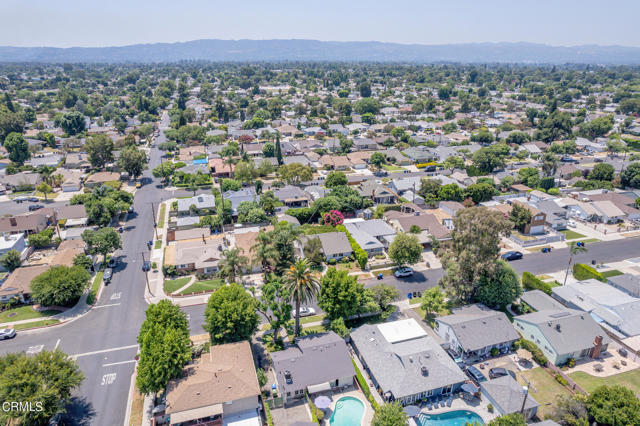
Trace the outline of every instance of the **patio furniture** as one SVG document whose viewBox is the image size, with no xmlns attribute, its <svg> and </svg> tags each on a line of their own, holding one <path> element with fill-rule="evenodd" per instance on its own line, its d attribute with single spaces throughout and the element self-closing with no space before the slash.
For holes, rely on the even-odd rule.
<svg viewBox="0 0 640 426">
<path fill-rule="evenodd" d="M 448 398 L 446 405 L 448 406 L 446 407 L 451 407 L 452 403 L 452 399 L 450 396 L 449 399 Z"/>
<path fill-rule="evenodd" d="M 428 410 L 433 410 L 433 405 L 431 401 L 429 401 L 428 400 L 427 405 Z"/>
<path fill-rule="evenodd" d="M 332 401 L 331 398 L 330 398 L 326 396 L 322 395 L 315 398 L 314 403 L 316 407 L 322 410 L 330 407 Z"/>
<path fill-rule="evenodd" d="M 596 372 L 601 372 L 603 371 L 603 367 L 602 364 L 595 364 L 593 367 Z"/>
</svg>

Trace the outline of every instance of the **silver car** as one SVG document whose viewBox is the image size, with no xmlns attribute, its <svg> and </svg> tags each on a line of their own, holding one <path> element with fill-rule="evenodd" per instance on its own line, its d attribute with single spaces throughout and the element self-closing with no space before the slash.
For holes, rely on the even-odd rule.
<svg viewBox="0 0 640 426">
<path fill-rule="evenodd" d="M 315 311 L 313 308 L 309 307 L 300 307 L 300 317 L 310 316 L 315 315 Z M 292 310 L 292 317 L 295 317 L 295 310 L 296 309 Z"/>
<path fill-rule="evenodd" d="M 11 328 L 8 328 L 4 329 L 0 329 L 0 340 L 10 339 L 16 336 L 16 332 L 15 329 Z"/>
</svg>

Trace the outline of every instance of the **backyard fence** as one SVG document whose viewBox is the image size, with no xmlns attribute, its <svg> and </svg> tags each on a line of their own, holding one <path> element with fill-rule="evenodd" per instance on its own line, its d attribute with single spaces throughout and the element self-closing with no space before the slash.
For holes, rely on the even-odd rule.
<svg viewBox="0 0 640 426">
<path fill-rule="evenodd" d="M 584 394 L 588 396 L 590 394 L 586 390 L 579 385 L 559 368 L 551 362 L 547 362 L 546 367 L 551 370 L 556 374 L 559 374 L 562 378 L 566 380 L 570 389 L 575 392 L 579 392 Z"/>
</svg>

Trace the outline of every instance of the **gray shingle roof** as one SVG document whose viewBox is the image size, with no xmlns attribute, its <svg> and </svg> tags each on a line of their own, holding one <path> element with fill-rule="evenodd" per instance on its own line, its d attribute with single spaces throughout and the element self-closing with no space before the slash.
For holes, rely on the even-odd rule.
<svg viewBox="0 0 640 426">
<path fill-rule="evenodd" d="M 352 250 L 351 246 L 346 236 L 343 232 L 332 232 L 328 233 L 317 234 L 316 237 L 320 239 L 325 256 L 329 256 L 341 253 L 346 254 L 350 254 Z"/>
<path fill-rule="evenodd" d="M 510 414 L 521 410 L 524 397 L 523 389 L 521 385 L 513 379 L 509 374 L 501 377 L 484 382 L 480 384 L 483 394 L 487 395 L 497 403 L 498 407 L 502 414 Z M 530 394 L 525 404 L 525 410 L 533 408 L 540 405 Z"/>
</svg>

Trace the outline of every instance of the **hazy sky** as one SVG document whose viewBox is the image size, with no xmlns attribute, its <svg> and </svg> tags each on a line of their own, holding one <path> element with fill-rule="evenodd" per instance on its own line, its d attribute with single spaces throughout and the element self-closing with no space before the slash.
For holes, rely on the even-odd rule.
<svg viewBox="0 0 640 426">
<path fill-rule="evenodd" d="M 640 11 L 640 0 L 508 0 L 294 0 L 0 0 L 0 45 L 23 46 L 104 46 L 143 43 L 185 41 L 204 38 L 245 39 L 296 38 L 345 41 L 383 41 L 405 43 L 434 44 L 474 42 L 524 41 L 557 45 L 574 45 L 587 44 L 640 46 L 640 32 L 637 21 Z"/>
</svg>

